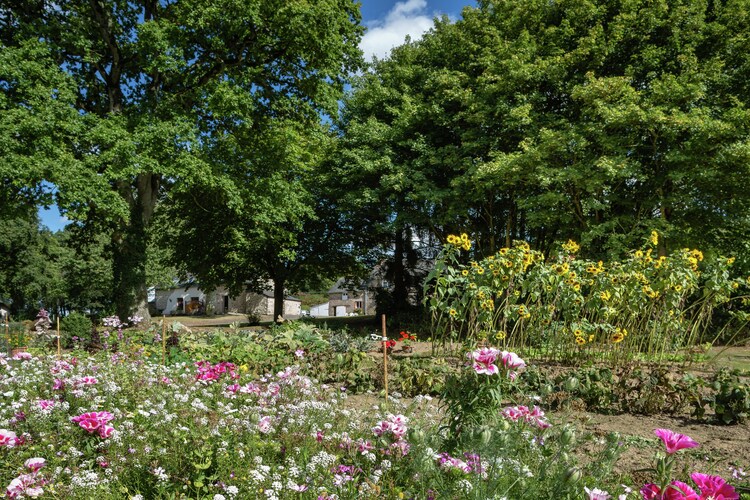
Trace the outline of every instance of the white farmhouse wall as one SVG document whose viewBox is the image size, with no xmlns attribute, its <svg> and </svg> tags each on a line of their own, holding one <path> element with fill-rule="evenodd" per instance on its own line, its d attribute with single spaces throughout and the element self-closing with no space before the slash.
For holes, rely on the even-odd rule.
<svg viewBox="0 0 750 500">
<path fill-rule="evenodd" d="M 293 300 L 284 300 L 284 317 L 299 317 L 301 314 L 301 301 Z"/>
<path fill-rule="evenodd" d="M 329 317 L 329 304 L 327 301 L 326 303 L 310 307 L 310 317 Z"/>
<path fill-rule="evenodd" d="M 184 288 L 180 288 L 169 290 L 157 291 L 156 305 L 158 309 L 163 311 L 162 314 L 169 315 L 177 313 L 178 299 L 182 297 L 184 306 L 185 306 L 190 302 L 192 297 L 198 297 L 198 301 L 205 301 L 206 297 L 205 293 L 200 290 L 197 286 L 193 285 L 186 289 Z"/>
</svg>

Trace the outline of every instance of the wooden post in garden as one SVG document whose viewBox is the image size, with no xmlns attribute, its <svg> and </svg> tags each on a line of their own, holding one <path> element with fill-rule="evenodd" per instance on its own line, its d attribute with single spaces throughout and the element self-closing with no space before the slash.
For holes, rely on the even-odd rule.
<svg viewBox="0 0 750 500">
<path fill-rule="evenodd" d="M 57 355 L 58 359 L 61 359 L 61 349 L 60 328 L 60 322 L 59 313 L 57 316 L 56 322 L 57 330 L 56 328 L 57 338 Z"/>
<path fill-rule="evenodd" d="M 11 340 L 9 330 L 9 313 L 4 314 L 5 320 L 5 327 L 6 337 L 7 343 L 8 353 L 10 353 L 11 345 Z"/>
<path fill-rule="evenodd" d="M 162 363 L 164 367 L 166 364 L 166 317 L 167 316 L 163 315 L 162 337 Z"/>
<path fill-rule="evenodd" d="M 384 385 L 385 401 L 387 406 L 388 400 L 388 382 L 387 359 L 387 340 L 386 317 L 384 313 L 382 316 L 382 338 L 383 352 L 384 360 L 383 358 L 384 372 Z"/>
</svg>

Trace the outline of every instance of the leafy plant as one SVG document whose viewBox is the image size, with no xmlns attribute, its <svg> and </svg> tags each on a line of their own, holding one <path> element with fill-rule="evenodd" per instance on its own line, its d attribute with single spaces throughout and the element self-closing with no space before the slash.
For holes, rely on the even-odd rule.
<svg viewBox="0 0 750 500">
<path fill-rule="evenodd" d="M 694 406 L 694 414 L 701 419 L 705 414 L 705 407 L 707 406 L 714 411 L 716 420 L 725 424 L 733 424 L 745 422 L 750 414 L 750 385 L 742 379 L 738 371 L 732 371 L 723 368 L 715 375 L 710 387 L 715 392 L 700 399 Z"/>
<path fill-rule="evenodd" d="M 92 338 L 91 335 L 93 324 L 91 320 L 83 314 L 77 312 L 73 312 L 61 319 L 61 342 L 65 348 L 71 348 L 77 345 L 88 347 L 91 343 Z"/>
</svg>

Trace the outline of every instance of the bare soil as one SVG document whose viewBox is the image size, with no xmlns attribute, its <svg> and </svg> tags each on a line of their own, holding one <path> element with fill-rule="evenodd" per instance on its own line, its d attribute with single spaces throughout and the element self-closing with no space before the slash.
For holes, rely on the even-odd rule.
<svg viewBox="0 0 750 500">
<path fill-rule="evenodd" d="M 661 415 L 648 416 L 627 414 L 619 415 L 603 415 L 585 412 L 552 414 L 552 421 L 576 423 L 576 427 L 603 437 L 612 432 L 620 433 L 625 444 L 629 445 L 619 462 L 619 471 L 636 479 L 648 479 L 652 474 L 643 471 L 654 466 L 654 449 L 661 449 L 654 434 L 654 429 L 665 428 L 691 437 L 701 445 L 697 448 L 680 452 L 680 463 L 690 471 L 718 474 L 728 478 L 731 474 L 730 466 L 750 471 L 750 424 L 740 424 L 727 426 L 710 424 L 693 420 L 686 417 L 673 417 Z"/>
</svg>

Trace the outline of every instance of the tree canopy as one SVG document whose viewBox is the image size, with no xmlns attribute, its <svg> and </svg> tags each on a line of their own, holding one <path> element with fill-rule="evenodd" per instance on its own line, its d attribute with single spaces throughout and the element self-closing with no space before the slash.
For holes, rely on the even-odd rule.
<svg viewBox="0 0 750 500">
<path fill-rule="evenodd" d="M 652 2 L 634 0 L 548 1 L 487 0 L 463 11 L 463 18 L 454 23 L 442 18 L 421 41 L 407 43 L 360 78 L 346 101 L 340 126 L 342 142 L 340 173 L 356 180 L 351 193 L 365 211 L 396 231 L 404 224 L 427 230 L 440 241 L 450 232 L 467 231 L 475 237 L 478 254 L 489 254 L 516 239 L 526 240 L 545 252 L 560 240 L 577 239 L 591 256 L 616 256 L 642 241 L 652 228 L 663 234 L 661 250 L 690 245 L 736 254 L 746 252 L 750 227 L 748 78 L 750 66 L 742 55 L 750 46 L 750 3 L 743 1 L 711 2 L 692 0 Z"/>
<path fill-rule="evenodd" d="M 346 76 L 358 67 L 361 56 L 357 47 L 362 31 L 358 6 L 351 0 L 289 1 L 181 0 L 176 2 L 100 0 L 65 0 L 53 3 L 22 0 L 0 2 L 0 41 L 3 51 L 34 46 L 34 50 L 16 61 L 15 74 L 27 74 L 24 63 L 39 73 L 28 77 L 48 84 L 40 90 L 64 98 L 61 130 L 75 129 L 79 132 L 63 142 L 69 162 L 57 161 L 50 174 L 34 173 L 22 185 L 29 186 L 43 174 L 58 187 L 58 203 L 69 218 L 110 236 L 114 262 L 114 289 L 119 315 L 127 315 L 137 306 L 141 315 L 146 315 L 146 260 L 151 225 L 156 206 L 172 185 L 194 178 L 210 179 L 213 174 L 210 156 L 196 153 L 243 128 L 259 131 L 280 117 L 306 123 L 318 122 L 320 113 L 335 114 Z M 36 155 L 32 137 L 12 146 L 20 150 L 12 161 L 45 165 Z M 5 100 L 13 96 L 13 85 L 0 85 Z M 9 142 L 16 130 L 10 125 L 0 143 Z M 55 150 L 43 158 L 61 158 Z M 30 106 L 16 103 L 22 114 Z M 43 99 L 41 107 L 49 106 L 49 99 Z M 46 136 L 44 129 L 31 131 Z M 51 83 L 60 78 L 65 85 Z"/>
</svg>

